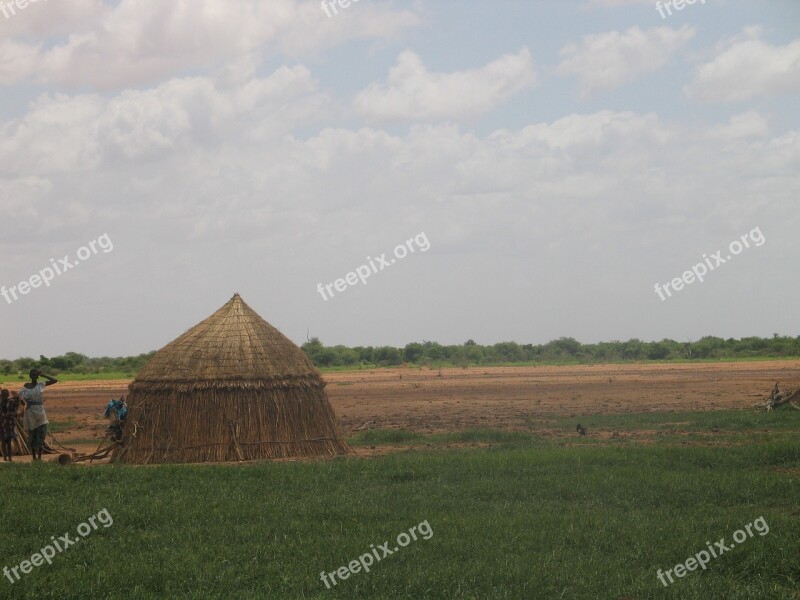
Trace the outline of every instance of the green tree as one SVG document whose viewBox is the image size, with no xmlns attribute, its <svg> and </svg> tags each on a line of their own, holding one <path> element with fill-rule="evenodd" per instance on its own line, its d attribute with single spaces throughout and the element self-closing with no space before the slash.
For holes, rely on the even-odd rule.
<svg viewBox="0 0 800 600">
<path fill-rule="evenodd" d="M 399 349 L 393 347 L 386 346 L 382 347 L 376 348 L 375 353 L 375 359 L 378 364 L 382 366 L 391 366 L 400 365 L 403 361 L 401 353 Z"/>
<path fill-rule="evenodd" d="M 403 357 L 406 362 L 411 363 L 417 363 L 424 355 L 424 348 L 422 344 L 414 342 L 416 343 L 410 343 L 405 346 L 403 350 Z"/>
<path fill-rule="evenodd" d="M 649 345 L 647 351 L 647 358 L 650 360 L 662 360 L 667 358 L 670 354 L 670 350 L 668 346 L 660 342 L 655 342 L 650 344 Z"/>
</svg>

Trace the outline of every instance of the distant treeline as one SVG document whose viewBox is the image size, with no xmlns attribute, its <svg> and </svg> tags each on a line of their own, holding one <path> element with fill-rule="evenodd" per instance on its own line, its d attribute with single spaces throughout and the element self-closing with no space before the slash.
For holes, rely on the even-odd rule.
<svg viewBox="0 0 800 600">
<path fill-rule="evenodd" d="M 693 342 L 679 342 L 667 339 L 657 342 L 646 342 L 636 339 L 588 344 L 583 344 L 572 338 L 562 338 L 543 344 L 519 344 L 515 342 L 502 342 L 491 345 L 480 345 L 471 340 L 459 345 L 442 345 L 436 342 L 410 343 L 401 348 L 391 346 L 367 347 L 326 346 L 317 338 L 313 338 L 301 346 L 317 367 L 363 367 L 408 365 L 450 366 L 487 365 L 522 363 L 546 364 L 623 362 L 640 361 L 698 360 L 800 357 L 800 336 L 794 338 L 775 334 L 772 338 L 747 337 L 738 340 L 707 336 Z M 68 373 L 85 374 L 122 373 L 133 377 L 152 356 L 153 352 L 132 357 L 92 358 L 71 351 L 62 356 L 0 360 L 0 375 L 24 375 L 35 366 L 50 374 Z"/>
<path fill-rule="evenodd" d="M 26 357 L 13 360 L 6 360 L 0 359 L 0 374 L 6 376 L 15 375 L 26 376 L 32 368 L 38 368 L 47 374 L 56 375 L 61 373 L 80 374 L 93 374 L 116 373 L 135 375 L 156 352 L 152 352 L 132 357 L 120 357 L 114 358 L 108 357 L 92 358 L 76 352 L 69 352 L 63 355 L 51 357 L 41 356 L 37 359 Z"/>
<path fill-rule="evenodd" d="M 405 363 L 415 365 L 445 365 L 456 366 L 522 363 L 537 363 L 546 364 L 642 361 L 767 358 L 772 357 L 800 357 L 800 337 L 783 337 L 776 334 L 771 338 L 748 337 L 739 340 L 707 336 L 693 342 L 679 342 L 667 339 L 657 342 L 646 342 L 636 339 L 588 344 L 583 344 L 572 338 L 562 338 L 543 344 L 519 344 L 515 342 L 502 342 L 491 345 L 480 345 L 471 340 L 459 345 L 442 345 L 436 342 L 411 343 L 402 348 L 388 346 L 378 347 L 366 347 L 324 346 L 316 337 L 301 346 L 318 367 L 356 366 L 361 365 L 393 366 Z"/>
</svg>

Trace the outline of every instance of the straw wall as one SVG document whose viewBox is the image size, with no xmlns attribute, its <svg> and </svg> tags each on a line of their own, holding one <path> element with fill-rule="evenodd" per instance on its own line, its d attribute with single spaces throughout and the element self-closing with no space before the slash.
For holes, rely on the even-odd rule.
<svg viewBox="0 0 800 600">
<path fill-rule="evenodd" d="M 288 378 L 278 381 L 257 380 L 229 382 L 133 382 L 128 399 L 130 410 L 125 427 L 125 442 L 113 459 L 120 462 L 140 464 L 163 463 L 212 462 L 345 454 L 349 449 L 338 433 L 333 412 L 324 389 L 324 382 L 318 378 Z"/>
</svg>

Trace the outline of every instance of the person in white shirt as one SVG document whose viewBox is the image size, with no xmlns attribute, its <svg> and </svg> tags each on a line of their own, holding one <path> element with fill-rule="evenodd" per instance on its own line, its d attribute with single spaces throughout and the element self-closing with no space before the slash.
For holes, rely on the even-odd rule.
<svg viewBox="0 0 800 600">
<path fill-rule="evenodd" d="M 34 461 L 41 461 L 48 422 L 44 407 L 44 388 L 59 382 L 54 378 L 43 374 L 37 369 L 31 369 L 30 374 L 31 381 L 25 384 L 19 395 L 25 403 L 25 412 L 23 422 L 24 429 L 29 432 L 29 441 Z M 43 377 L 47 383 L 38 382 L 39 377 Z"/>
</svg>

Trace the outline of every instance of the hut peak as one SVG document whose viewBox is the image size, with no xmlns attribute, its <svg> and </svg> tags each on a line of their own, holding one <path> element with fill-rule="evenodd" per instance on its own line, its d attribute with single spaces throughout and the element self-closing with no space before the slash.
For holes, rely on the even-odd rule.
<svg viewBox="0 0 800 600">
<path fill-rule="evenodd" d="M 161 349 L 140 372 L 137 379 L 141 381 L 194 381 L 215 382 L 224 381 L 230 383 L 300 377 L 318 377 L 318 372 L 304 352 L 278 330 L 258 315 L 237 293 L 224 305 L 210 316 Z"/>
</svg>

